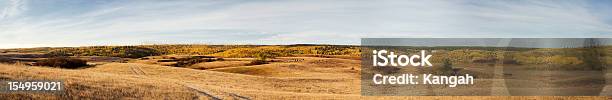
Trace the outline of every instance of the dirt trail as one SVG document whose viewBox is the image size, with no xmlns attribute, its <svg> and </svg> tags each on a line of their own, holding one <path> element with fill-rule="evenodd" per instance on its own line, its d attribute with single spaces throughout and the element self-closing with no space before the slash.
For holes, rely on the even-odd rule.
<svg viewBox="0 0 612 100">
<path fill-rule="evenodd" d="M 215 100 L 223 100 L 222 96 L 216 95 L 212 92 L 208 90 L 200 88 L 192 84 L 183 82 L 175 82 L 175 83 L 183 86 L 190 89 L 191 90 L 197 92 L 198 96 L 203 97 L 207 97 L 208 99 Z M 146 73 L 141 67 L 135 66 L 129 66 L 131 71 L 136 75 L 142 76 L 146 77 L 147 74 Z M 246 96 L 242 96 L 234 93 L 223 92 L 223 94 L 228 94 L 235 99 L 242 100 L 250 100 L 250 98 Z"/>
<path fill-rule="evenodd" d="M 140 67 L 130 66 L 130 69 L 134 74 L 139 75 L 146 75 L 146 74 Z"/>
<path fill-rule="evenodd" d="M 230 93 L 230 95 L 236 99 L 241 100 L 252 100 L 248 97 L 244 96 L 233 93 Z"/>
<path fill-rule="evenodd" d="M 199 96 L 205 96 L 209 98 L 209 99 L 216 100 L 221 100 L 224 99 L 219 96 L 214 95 L 209 92 L 206 90 L 201 89 L 194 86 L 190 84 L 180 84 L 192 90 L 197 92 Z"/>
</svg>

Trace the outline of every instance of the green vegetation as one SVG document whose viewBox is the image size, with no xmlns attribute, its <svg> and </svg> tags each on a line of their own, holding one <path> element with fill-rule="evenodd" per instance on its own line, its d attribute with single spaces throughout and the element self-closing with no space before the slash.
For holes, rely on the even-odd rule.
<svg viewBox="0 0 612 100">
<path fill-rule="evenodd" d="M 443 75 L 452 75 L 454 74 L 452 62 L 450 59 L 444 59 L 442 63 L 442 66 L 441 67 L 437 67 L 435 71 L 436 74 Z"/>
<path fill-rule="evenodd" d="M 173 66 L 178 67 L 184 67 L 193 65 L 198 63 L 205 62 L 210 62 L 215 60 L 209 59 L 204 59 L 197 57 L 191 57 L 189 58 L 182 58 L 176 59 L 177 61 L 177 63 Z"/>
<path fill-rule="evenodd" d="M 50 57 L 79 56 L 103 56 L 129 58 L 139 58 L 148 56 L 169 55 L 209 55 L 223 57 L 253 58 L 260 52 L 266 52 L 280 56 L 293 56 L 303 54 L 326 55 L 352 55 L 357 56 L 360 54 L 358 46 L 346 46 L 324 45 L 141 45 L 139 46 L 101 46 L 79 47 L 44 48 L 34 48 L 12 49 L 8 49 L 2 50 L 7 52 L 30 53 L 43 53 Z"/>
<path fill-rule="evenodd" d="M 74 69 L 83 67 L 87 66 L 87 61 L 79 59 L 71 58 L 59 57 L 55 57 L 57 58 L 52 58 L 41 60 L 36 62 L 35 65 L 40 66 L 46 66 L 62 68 Z"/>
<path fill-rule="evenodd" d="M 257 53 L 256 52 L 255 57 L 256 59 L 252 61 L 251 62 L 249 65 L 255 65 L 266 64 L 268 63 L 268 59 L 271 59 L 276 57 L 280 55 L 279 54 L 274 52 L 268 51 L 261 51 Z"/>
<path fill-rule="evenodd" d="M 108 56 L 112 57 L 133 58 L 137 58 L 149 56 L 154 56 L 162 54 L 160 51 L 150 48 L 138 46 L 95 46 L 91 47 L 87 47 L 69 48 L 61 48 L 47 52 L 47 54 L 51 57 L 73 56 Z"/>
</svg>

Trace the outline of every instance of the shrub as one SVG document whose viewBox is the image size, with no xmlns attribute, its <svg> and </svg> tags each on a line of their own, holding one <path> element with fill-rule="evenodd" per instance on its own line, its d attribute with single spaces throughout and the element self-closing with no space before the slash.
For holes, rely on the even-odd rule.
<svg viewBox="0 0 612 100">
<path fill-rule="evenodd" d="M 0 63 L 15 63 L 15 61 L 9 58 L 5 57 L 0 57 Z"/>
<path fill-rule="evenodd" d="M 37 61 L 35 65 L 42 66 L 47 66 L 54 67 L 65 68 L 74 69 L 83 67 L 87 66 L 87 61 L 79 59 L 73 58 L 57 57 L 55 58 L 51 58 L 43 60 Z"/>
<path fill-rule="evenodd" d="M 255 60 L 251 61 L 248 65 L 255 65 L 268 64 L 268 62 L 264 60 Z"/>
<path fill-rule="evenodd" d="M 256 52 L 255 57 L 256 59 L 252 61 L 251 62 L 249 65 L 255 65 L 266 64 L 268 63 L 268 59 L 274 58 L 279 55 L 273 52 L 267 51 L 261 51 L 257 53 Z"/>
<path fill-rule="evenodd" d="M 206 62 L 210 62 L 222 60 L 224 59 L 220 58 L 215 59 L 211 58 L 205 58 L 197 57 L 181 58 L 177 58 L 179 59 L 172 57 L 171 56 L 172 61 L 168 61 L 170 62 L 174 61 L 178 62 L 174 65 L 172 66 L 179 67 L 184 67 L 193 65 L 199 63 Z"/>
<path fill-rule="evenodd" d="M 73 56 L 71 53 L 65 50 L 53 50 L 55 51 L 51 51 L 45 54 L 46 56 L 51 57 L 62 57 L 69 56 Z"/>
<path fill-rule="evenodd" d="M 435 69 L 435 73 L 441 75 L 451 75 L 456 74 L 454 70 L 453 71 L 452 63 L 450 59 L 443 59 L 443 63 L 442 66 Z"/>
<path fill-rule="evenodd" d="M 267 61 L 267 59 L 274 58 L 278 56 L 278 54 L 273 52 L 267 51 L 263 51 L 259 52 L 255 54 L 255 58 L 258 60 Z"/>
</svg>

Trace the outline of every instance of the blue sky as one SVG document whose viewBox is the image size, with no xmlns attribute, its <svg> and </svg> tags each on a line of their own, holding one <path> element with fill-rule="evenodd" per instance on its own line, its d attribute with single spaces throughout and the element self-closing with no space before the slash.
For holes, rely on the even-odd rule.
<svg viewBox="0 0 612 100">
<path fill-rule="evenodd" d="M 385 0 L 373 2 L 366 0 L 264 0 L 258 1 L 250 0 L 118 0 L 3 0 L 0 3 L 0 48 L 43 47 L 101 45 L 175 44 L 187 44 L 191 43 L 206 44 L 291 44 L 306 43 L 329 44 L 359 44 L 360 38 L 411 37 L 437 38 L 456 37 L 484 38 L 491 37 L 499 38 L 516 37 L 530 38 L 539 37 L 612 37 L 612 0 L 527 0 L 523 1 L 511 0 L 472 0 L 468 1 L 458 0 Z"/>
</svg>

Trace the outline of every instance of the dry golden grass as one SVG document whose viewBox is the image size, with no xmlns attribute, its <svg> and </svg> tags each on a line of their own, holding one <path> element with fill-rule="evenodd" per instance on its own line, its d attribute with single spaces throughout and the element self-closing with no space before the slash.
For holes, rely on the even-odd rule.
<svg viewBox="0 0 612 100">
<path fill-rule="evenodd" d="M 13 65 L 0 65 L 0 79 L 7 80 L 63 80 L 65 83 L 65 95 L 37 93 L 0 93 L 0 97 L 21 98 L 46 99 L 127 99 L 132 98 L 153 99 L 166 98 L 189 99 L 198 97 L 197 94 L 178 84 L 171 82 L 175 80 L 148 78 L 136 75 L 103 73 L 90 71 L 61 69 L 54 68 Z"/>
<path fill-rule="evenodd" d="M 97 66 L 92 68 L 75 70 L 40 67 L 31 67 L 20 65 L 0 65 L 0 79 L 7 80 L 45 79 L 54 80 L 66 80 L 66 95 L 32 93 L 28 94 L 22 93 L 13 94 L 5 93 L 0 93 L 0 97 L 13 98 L 56 99 L 195 99 L 209 99 L 213 97 L 224 99 L 238 99 L 243 96 L 252 99 L 349 99 L 458 99 L 576 99 L 612 99 L 608 97 L 536 97 L 478 96 L 406 96 L 402 97 L 396 96 L 379 97 L 375 96 L 360 96 L 360 88 L 359 69 L 353 68 L 359 66 L 361 61 L 333 58 L 297 57 L 279 58 L 280 59 L 304 59 L 299 60 L 251 66 L 238 66 L 218 68 L 210 70 L 202 70 L 146 64 L 130 63 L 111 63 Z"/>
<path fill-rule="evenodd" d="M 214 62 L 205 62 L 192 65 L 187 67 L 187 68 L 198 69 L 203 69 L 201 70 L 209 69 L 220 68 L 227 67 L 231 67 L 244 66 L 249 65 L 250 61 L 216 61 Z"/>
<path fill-rule="evenodd" d="M 339 59 L 331 58 L 300 57 L 282 57 L 275 59 L 272 59 L 278 62 L 272 62 L 269 64 L 257 65 L 249 66 L 227 67 L 223 68 L 211 69 L 212 71 L 216 71 L 234 73 L 252 75 L 260 76 L 277 77 L 298 77 L 319 78 L 342 79 L 351 79 L 359 77 L 358 70 L 355 68 L 359 66 L 360 62 L 356 60 Z M 332 77 L 325 77 L 327 76 L 334 76 Z"/>
</svg>

